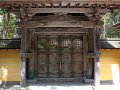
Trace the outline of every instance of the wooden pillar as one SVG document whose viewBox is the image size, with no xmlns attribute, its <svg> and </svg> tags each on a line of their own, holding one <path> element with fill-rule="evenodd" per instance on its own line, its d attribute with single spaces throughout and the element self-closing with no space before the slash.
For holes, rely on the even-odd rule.
<svg viewBox="0 0 120 90">
<path fill-rule="evenodd" d="M 33 46 L 34 52 L 34 67 L 35 77 L 39 76 L 38 75 L 38 71 L 36 70 L 38 70 L 38 66 L 37 53 L 37 36 L 38 35 L 34 34 L 34 39 L 32 40 L 35 40 L 31 43 L 34 43 L 34 48 Z"/>
<path fill-rule="evenodd" d="M 95 29 L 93 30 L 94 34 L 94 84 L 95 86 L 99 86 L 100 84 L 100 39 L 98 27 L 99 26 L 95 25 Z"/>
<path fill-rule="evenodd" d="M 87 65 L 86 67 L 87 61 L 86 63 L 87 55 L 87 38 L 86 34 L 84 35 L 83 36 L 83 61 L 84 67 L 83 65 L 84 69 L 83 68 L 84 72 L 84 79 L 86 79 L 86 77 L 87 67 L 86 69 Z"/>
<path fill-rule="evenodd" d="M 24 19 L 22 17 L 21 21 L 22 25 L 21 34 L 21 85 L 25 85 L 26 81 L 26 39 L 27 31 L 25 27 L 25 23 L 26 23 Z"/>
<path fill-rule="evenodd" d="M 36 72 L 36 65 L 35 67 L 36 63 L 36 54 L 35 50 L 36 46 L 35 47 L 36 42 L 35 44 L 36 40 L 35 42 L 35 36 L 34 31 L 36 30 L 32 29 L 31 30 L 31 46 L 32 58 L 30 62 L 30 63 L 32 70 L 33 78 L 36 77 L 37 73 Z"/>
</svg>

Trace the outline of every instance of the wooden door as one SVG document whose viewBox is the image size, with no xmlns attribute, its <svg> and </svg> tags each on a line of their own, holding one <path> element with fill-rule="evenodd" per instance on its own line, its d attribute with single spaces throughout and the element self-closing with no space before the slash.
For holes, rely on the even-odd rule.
<svg viewBox="0 0 120 90">
<path fill-rule="evenodd" d="M 82 51 L 82 40 L 83 40 L 81 35 L 49 35 L 42 35 L 38 36 L 38 43 L 37 54 L 38 58 L 37 63 L 38 61 L 37 65 L 38 77 L 43 78 L 77 78 L 82 77 L 83 66 Z"/>
</svg>

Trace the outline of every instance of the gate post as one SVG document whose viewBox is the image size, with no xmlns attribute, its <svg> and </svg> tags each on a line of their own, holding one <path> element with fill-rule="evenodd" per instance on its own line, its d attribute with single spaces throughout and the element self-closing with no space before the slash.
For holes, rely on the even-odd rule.
<svg viewBox="0 0 120 90">
<path fill-rule="evenodd" d="M 98 25 L 95 25 L 95 28 L 93 32 L 94 32 L 94 84 L 95 86 L 99 86 L 100 84 L 100 37 L 98 27 Z"/>
<path fill-rule="evenodd" d="M 21 14 L 21 22 L 20 20 L 21 24 L 21 83 L 20 81 L 21 86 L 24 86 L 26 83 L 26 52 L 27 44 L 26 46 L 27 36 L 27 31 L 25 18 L 23 17 L 24 13 L 24 9 L 22 8 L 20 8 Z"/>
</svg>

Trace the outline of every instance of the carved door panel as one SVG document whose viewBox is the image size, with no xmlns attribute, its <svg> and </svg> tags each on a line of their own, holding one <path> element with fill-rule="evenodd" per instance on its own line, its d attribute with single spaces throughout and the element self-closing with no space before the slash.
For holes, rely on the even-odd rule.
<svg viewBox="0 0 120 90">
<path fill-rule="evenodd" d="M 68 53 L 64 53 L 62 56 L 62 69 L 61 67 L 63 75 L 61 76 L 66 77 L 71 77 L 72 67 L 71 59 L 71 55 Z"/>
<path fill-rule="evenodd" d="M 37 65 L 38 73 L 38 77 L 43 78 L 78 78 L 82 76 L 83 65 L 82 62 L 83 62 L 82 55 L 82 41 L 81 36 L 72 36 L 68 35 L 62 36 L 64 35 L 52 36 L 53 35 L 46 36 L 40 35 L 42 36 L 38 36 L 38 48 L 37 52 L 38 56 L 38 61 Z"/>
<path fill-rule="evenodd" d="M 83 71 L 82 73 L 83 67 L 82 54 L 80 54 L 80 51 L 79 53 L 75 53 L 74 56 L 74 71 L 73 69 L 74 73 L 74 77 L 82 77 Z"/>
<path fill-rule="evenodd" d="M 42 77 L 47 77 L 47 57 L 44 53 L 40 53 L 42 54 L 38 55 L 38 73 L 39 75 L 37 76 Z"/>
<path fill-rule="evenodd" d="M 58 74 L 59 70 L 59 66 L 58 61 L 59 63 L 58 59 L 58 55 L 55 53 L 50 53 L 49 60 L 49 72 L 50 72 L 49 76 L 52 77 L 58 77 L 59 75 Z"/>
</svg>

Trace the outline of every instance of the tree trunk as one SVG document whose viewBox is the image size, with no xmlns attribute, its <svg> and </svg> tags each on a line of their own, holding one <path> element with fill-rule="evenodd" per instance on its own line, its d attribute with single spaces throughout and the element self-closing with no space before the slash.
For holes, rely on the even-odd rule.
<svg viewBox="0 0 120 90">
<path fill-rule="evenodd" d="M 10 15 L 8 12 L 3 12 L 3 24 L 2 33 L 1 34 L 3 35 L 1 35 L 3 39 L 6 39 L 7 37 L 8 31 L 8 27 Z"/>
</svg>

